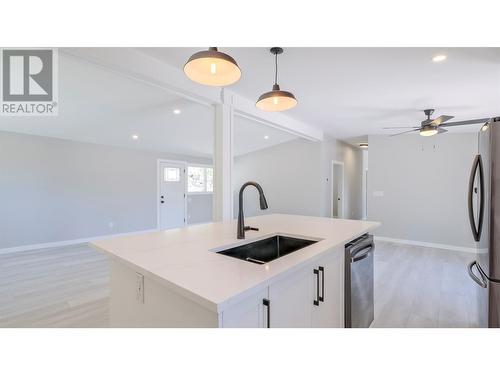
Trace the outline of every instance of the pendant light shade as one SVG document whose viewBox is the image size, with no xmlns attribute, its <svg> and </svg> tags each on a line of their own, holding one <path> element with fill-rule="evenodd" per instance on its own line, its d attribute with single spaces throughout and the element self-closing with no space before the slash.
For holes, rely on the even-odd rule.
<svg viewBox="0 0 500 375">
<path fill-rule="evenodd" d="M 279 84 L 274 84 L 272 91 L 267 92 L 261 95 L 258 100 L 256 104 L 257 108 L 267 111 L 283 111 L 289 109 L 293 107 L 297 104 L 297 100 L 291 92 L 280 90 Z"/>
<path fill-rule="evenodd" d="M 269 51 L 275 55 L 275 82 L 271 91 L 265 93 L 261 95 L 256 103 L 256 107 L 265 111 L 282 111 L 287 110 L 296 106 L 298 102 L 294 95 L 290 92 L 281 90 L 277 82 L 277 74 L 278 70 L 277 59 L 277 55 L 283 53 L 283 49 L 279 47 L 274 47 Z"/>
<path fill-rule="evenodd" d="M 216 47 L 211 47 L 206 51 L 201 51 L 192 55 L 184 66 L 184 72 L 190 79 L 198 83 L 210 86 L 226 86 L 237 82 L 241 76 L 241 71 L 235 60 L 230 56 L 224 53 L 218 51 Z"/>
</svg>

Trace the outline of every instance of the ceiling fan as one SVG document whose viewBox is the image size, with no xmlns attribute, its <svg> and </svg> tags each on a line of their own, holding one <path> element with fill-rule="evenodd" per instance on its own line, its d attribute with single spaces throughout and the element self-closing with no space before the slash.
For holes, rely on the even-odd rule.
<svg viewBox="0 0 500 375">
<path fill-rule="evenodd" d="M 434 109 L 426 109 L 422 112 L 427 116 L 427 119 L 423 120 L 420 126 L 412 127 L 385 127 L 382 129 L 412 129 L 398 133 L 390 135 L 395 136 L 403 134 L 412 132 L 419 131 L 420 135 L 425 136 L 430 136 L 447 132 L 446 127 L 472 124 L 485 123 L 491 119 L 487 118 L 477 119 L 472 120 L 451 122 L 446 122 L 454 118 L 454 116 L 442 115 L 432 120 L 430 116 L 434 113 Z"/>
</svg>

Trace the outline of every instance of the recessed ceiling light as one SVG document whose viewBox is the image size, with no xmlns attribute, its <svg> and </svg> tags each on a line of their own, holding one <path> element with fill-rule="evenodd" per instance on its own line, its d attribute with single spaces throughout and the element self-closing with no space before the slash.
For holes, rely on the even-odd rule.
<svg viewBox="0 0 500 375">
<path fill-rule="evenodd" d="M 137 140 L 138 140 L 139 136 L 137 134 L 133 134 L 132 137 L 132 139 Z"/>
<path fill-rule="evenodd" d="M 441 62 L 446 60 L 447 58 L 447 56 L 445 55 L 437 55 L 432 58 L 433 62 Z"/>
<path fill-rule="evenodd" d="M 173 113 L 177 115 L 181 113 L 181 110 L 179 109 L 175 109 L 174 108 Z"/>
<path fill-rule="evenodd" d="M 269 138 L 268 134 L 267 136 L 266 134 L 264 137 L 265 140 L 268 140 Z"/>
</svg>

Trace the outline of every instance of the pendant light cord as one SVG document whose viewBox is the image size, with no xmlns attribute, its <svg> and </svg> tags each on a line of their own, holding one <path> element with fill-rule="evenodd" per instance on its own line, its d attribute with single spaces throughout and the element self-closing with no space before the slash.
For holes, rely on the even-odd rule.
<svg viewBox="0 0 500 375">
<path fill-rule="evenodd" d="M 276 52 L 275 57 L 275 86 L 277 83 L 278 67 L 278 55 Z"/>
</svg>

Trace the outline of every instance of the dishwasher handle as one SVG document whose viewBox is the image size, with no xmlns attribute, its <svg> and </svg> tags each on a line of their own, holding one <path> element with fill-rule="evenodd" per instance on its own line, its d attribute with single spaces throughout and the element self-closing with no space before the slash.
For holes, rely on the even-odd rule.
<svg viewBox="0 0 500 375">
<path fill-rule="evenodd" d="M 360 261 L 368 257 L 373 250 L 373 244 L 370 244 L 357 250 L 353 253 L 352 252 L 350 260 L 352 264 L 353 263 Z"/>
</svg>

